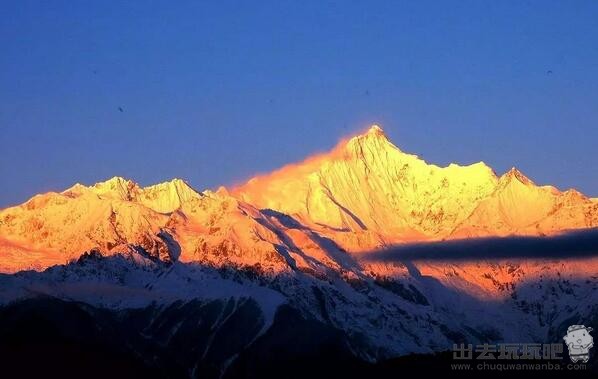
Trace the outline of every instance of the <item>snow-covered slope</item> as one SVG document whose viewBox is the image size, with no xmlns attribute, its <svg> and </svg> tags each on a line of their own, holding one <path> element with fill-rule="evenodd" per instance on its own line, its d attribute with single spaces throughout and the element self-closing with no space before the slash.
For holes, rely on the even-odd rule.
<svg viewBox="0 0 598 379">
<path fill-rule="evenodd" d="M 454 164 L 444 167 L 428 164 L 416 156 L 404 153 L 392 144 L 378 126 L 372 126 L 366 133 L 341 143 L 330 153 L 317 156 L 298 164 L 285 167 L 270 174 L 253 178 L 247 183 L 232 190 L 235 195 L 261 208 L 271 208 L 297 217 L 310 225 L 322 226 L 338 230 L 349 230 L 358 234 L 364 231 L 374 232 L 385 242 L 416 241 L 473 235 L 552 234 L 561 230 L 598 226 L 598 209 L 585 196 L 573 191 L 562 193 L 552 187 L 538 187 L 515 168 L 498 179 L 493 170 L 482 162 L 464 167 Z M 558 212 L 562 208 L 567 208 L 567 212 Z"/>
<path fill-rule="evenodd" d="M 497 236 L 514 234 L 521 235 L 550 235 L 564 230 L 590 228 L 598 225 L 598 207 L 582 194 L 574 190 L 562 192 L 551 186 L 538 187 L 514 167 L 499 179 L 498 184 L 491 195 L 481 201 L 469 217 L 456 227 L 452 234 L 453 237 Z"/>
<path fill-rule="evenodd" d="M 589 228 L 598 226 L 598 204 L 574 190 L 562 192 L 552 187 L 538 187 L 515 168 L 499 178 L 483 162 L 464 167 L 453 164 L 443 168 L 430 164 L 414 155 L 404 153 L 391 143 L 378 126 L 373 126 L 365 133 L 342 142 L 330 152 L 252 179 L 240 186 L 227 190 L 198 192 L 179 179 L 143 188 L 134 182 L 118 177 L 88 187 L 78 184 L 62 192 L 38 195 L 21 205 L 0 211 L 0 241 L 3 271 L 45 267 L 77 258 L 80 253 L 96 247 L 106 254 L 122 244 L 135 245 L 157 252 L 166 236 L 172 236 L 181 251 L 161 252 L 184 261 L 197 261 L 218 265 L 262 266 L 276 272 L 321 264 L 334 268 L 346 265 L 338 251 L 358 252 L 370 250 L 396 243 L 477 236 L 532 235 L 551 235 L 568 229 Z"/>
<path fill-rule="evenodd" d="M 490 257 L 435 260 L 376 259 L 377 252 L 401 244 L 473 237 L 527 235 L 543 238 L 572 230 L 598 227 L 598 203 L 575 190 L 561 191 L 549 186 L 538 186 L 515 168 L 499 177 L 485 163 L 439 167 L 396 148 L 376 125 L 365 133 L 342 142 L 331 151 L 252 179 L 235 188 L 198 192 L 179 179 L 147 187 L 119 177 L 90 186 L 78 184 L 62 192 L 37 195 L 25 203 L 0 211 L 0 272 L 11 274 L 0 276 L 0 301 L 7 303 L 20 298 L 43 295 L 114 309 L 129 309 L 196 299 L 253 298 L 267 320 L 271 321 L 278 306 L 288 304 L 305 316 L 336 328 L 363 342 L 354 352 L 366 360 L 406 353 L 445 350 L 456 341 L 542 341 L 569 319 L 585 320 L 598 310 L 597 285 L 598 260 L 592 257 L 551 257 L 496 259 Z M 42 272 L 19 272 L 32 269 Z"/>
<path fill-rule="evenodd" d="M 404 153 L 391 143 L 378 126 L 373 126 L 366 133 L 342 142 L 331 152 L 256 178 L 233 190 L 233 194 L 261 208 L 270 208 L 295 216 L 311 225 L 360 233 L 366 231 L 374 232 L 388 242 L 420 240 L 443 237 L 449 234 L 454 226 L 466 218 L 480 200 L 492 193 L 498 181 L 493 171 L 482 162 L 463 167 L 454 164 L 444 167 L 428 164 L 417 156 Z"/>
<path fill-rule="evenodd" d="M 208 192 L 199 194 L 179 180 L 142 188 L 132 181 L 119 178 L 114 178 L 87 188 L 79 184 L 61 193 L 49 193 L 36 196 L 22 205 L 0 211 L 0 258 L 0 268 L 4 271 L 16 271 L 24 269 L 40 269 L 78 258 L 81 253 L 94 249 L 108 255 L 132 247 L 140 248 L 162 260 L 200 261 L 215 264 L 253 265 L 258 264 L 281 271 L 288 267 L 273 244 L 278 239 L 260 211 L 229 196 Z"/>
</svg>

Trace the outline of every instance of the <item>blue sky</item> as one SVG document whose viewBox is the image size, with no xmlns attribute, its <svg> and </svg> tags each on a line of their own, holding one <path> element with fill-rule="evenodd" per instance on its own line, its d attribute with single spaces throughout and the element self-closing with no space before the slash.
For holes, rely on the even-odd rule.
<svg viewBox="0 0 598 379">
<path fill-rule="evenodd" d="M 147 185 L 180 176 L 199 189 L 231 184 L 331 147 L 342 137 L 378 122 L 400 149 L 418 154 L 430 162 L 440 164 L 484 161 L 501 173 L 515 165 L 538 183 L 577 188 L 590 195 L 598 197 L 598 1 L 289 1 L 137 2 L 87 1 L 41 2 L 17 1 L 3 4 L 0 25 L 0 147 L 0 207 L 22 202 L 35 193 L 63 189 L 78 181 L 87 185 L 119 174 Z"/>
</svg>

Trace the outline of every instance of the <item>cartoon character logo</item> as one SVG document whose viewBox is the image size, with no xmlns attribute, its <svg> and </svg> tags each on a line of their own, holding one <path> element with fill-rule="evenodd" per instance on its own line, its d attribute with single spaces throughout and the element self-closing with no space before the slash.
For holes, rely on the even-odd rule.
<svg viewBox="0 0 598 379">
<path fill-rule="evenodd" d="M 587 364 L 590 354 L 590 350 L 593 346 L 593 337 L 589 334 L 593 329 L 590 327 L 586 327 L 583 325 L 571 325 L 568 329 L 566 334 L 563 338 L 568 348 L 570 358 L 573 363 L 580 361 Z"/>
</svg>

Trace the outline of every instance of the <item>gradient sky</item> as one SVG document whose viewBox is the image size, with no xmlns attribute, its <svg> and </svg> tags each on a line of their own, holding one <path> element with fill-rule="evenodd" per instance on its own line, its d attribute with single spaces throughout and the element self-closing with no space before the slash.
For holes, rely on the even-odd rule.
<svg viewBox="0 0 598 379">
<path fill-rule="evenodd" d="M 3 2 L 0 8 L 0 207 L 22 202 L 35 193 L 63 189 L 78 181 L 88 185 L 116 175 L 132 178 L 144 186 L 180 176 L 200 190 L 239 182 L 253 175 L 331 148 L 340 138 L 379 122 L 396 145 L 436 164 L 486 162 L 500 174 L 515 165 L 539 184 L 551 183 L 563 189 L 573 187 L 598 197 L 598 1 L 355 1 L 122 2 L 101 1 Z"/>
</svg>

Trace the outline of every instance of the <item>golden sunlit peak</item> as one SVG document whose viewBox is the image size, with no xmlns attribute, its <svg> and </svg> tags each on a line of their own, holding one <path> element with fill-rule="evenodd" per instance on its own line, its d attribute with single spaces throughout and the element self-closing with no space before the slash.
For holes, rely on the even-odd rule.
<svg viewBox="0 0 598 379">
<path fill-rule="evenodd" d="M 384 135 L 384 131 L 383 130 L 379 125 L 375 124 L 374 124 L 372 125 L 371 125 L 367 132 L 367 134 Z"/>
<path fill-rule="evenodd" d="M 94 185 L 95 187 L 106 186 L 117 186 L 126 185 L 131 184 L 129 183 L 136 184 L 132 180 L 119 176 L 115 176 L 111 178 L 102 182 L 99 182 Z"/>
<path fill-rule="evenodd" d="M 361 146 L 364 144 L 367 144 L 373 146 L 377 149 L 392 147 L 396 148 L 388 139 L 382 128 L 376 124 L 372 124 L 368 129 L 361 133 L 353 137 L 347 141 L 346 146 L 350 149 Z"/>
<path fill-rule="evenodd" d="M 508 172 L 503 175 L 504 181 L 508 182 L 512 179 L 515 179 L 524 184 L 528 185 L 532 185 L 535 184 L 531 180 L 515 167 L 512 167 Z"/>
<path fill-rule="evenodd" d="M 361 140 L 366 139 L 379 139 L 380 137 L 385 140 L 387 140 L 387 138 L 383 130 L 379 125 L 375 124 L 373 124 L 366 130 L 352 137 L 349 141 Z"/>
</svg>

